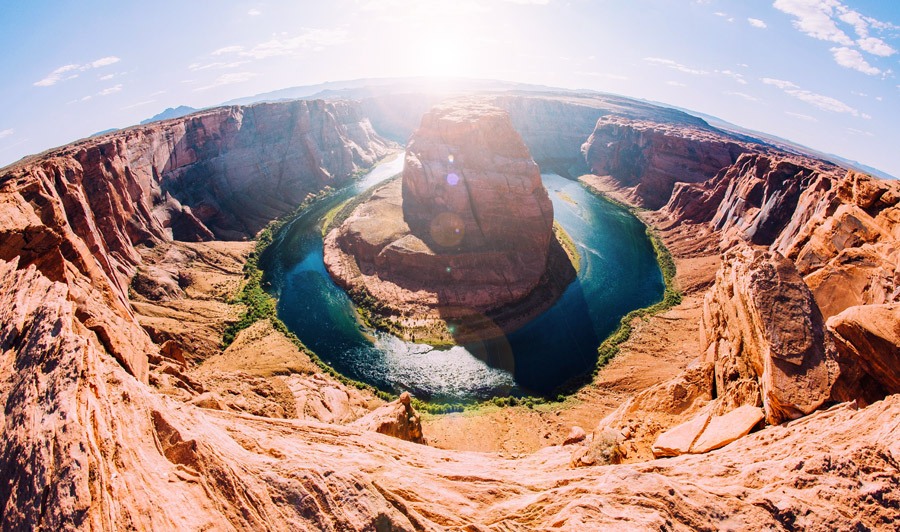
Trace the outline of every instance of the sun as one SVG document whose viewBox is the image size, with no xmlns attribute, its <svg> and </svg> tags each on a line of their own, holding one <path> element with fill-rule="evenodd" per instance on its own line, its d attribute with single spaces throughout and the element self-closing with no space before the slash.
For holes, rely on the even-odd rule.
<svg viewBox="0 0 900 532">
<path fill-rule="evenodd" d="M 473 38 L 465 18 L 448 3 L 435 3 L 421 6 L 410 19 L 411 25 L 407 34 L 402 37 L 404 44 L 401 61 L 401 66 L 411 75 L 435 77 L 464 77 L 473 76 L 479 71 L 480 61 L 476 52 L 476 42 Z"/>
</svg>

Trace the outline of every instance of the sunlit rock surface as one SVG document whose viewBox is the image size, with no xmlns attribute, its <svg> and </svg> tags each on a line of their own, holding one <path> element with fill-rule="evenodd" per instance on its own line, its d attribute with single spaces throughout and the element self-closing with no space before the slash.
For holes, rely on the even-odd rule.
<svg viewBox="0 0 900 532">
<path fill-rule="evenodd" d="M 559 289 L 545 290 L 549 285 L 565 285 L 573 276 L 552 233 L 553 208 L 537 167 L 504 110 L 478 101 L 464 101 L 438 106 L 427 113 L 408 144 L 402 180 L 382 187 L 338 228 L 330 232 L 325 241 L 325 264 L 334 279 L 352 293 L 362 290 L 384 307 L 383 314 L 397 316 L 395 322 L 427 330 L 427 322 L 463 320 L 481 337 L 496 336 L 509 330 L 509 323 L 496 325 L 485 315 L 504 306 L 521 302 L 543 284 L 537 296 L 516 316 L 515 325 L 520 326 L 558 297 Z M 421 331 L 424 337 L 442 333 Z M 556 279 L 546 279 L 551 268 Z"/>
</svg>

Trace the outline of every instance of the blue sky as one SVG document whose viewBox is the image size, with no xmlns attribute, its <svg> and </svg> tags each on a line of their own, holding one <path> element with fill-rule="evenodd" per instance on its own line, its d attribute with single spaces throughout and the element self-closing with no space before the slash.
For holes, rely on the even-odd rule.
<svg viewBox="0 0 900 532">
<path fill-rule="evenodd" d="M 438 75 L 490 78 L 605 91 L 682 106 L 868 164 L 900 177 L 900 2 L 893 0 L 430 0 L 231 1 L 194 0 L 141 2 L 6 2 L 0 5 L 0 165 L 108 128 L 130 126 L 172 105 L 209 106 L 234 98 L 290 86 L 367 77 Z"/>
</svg>

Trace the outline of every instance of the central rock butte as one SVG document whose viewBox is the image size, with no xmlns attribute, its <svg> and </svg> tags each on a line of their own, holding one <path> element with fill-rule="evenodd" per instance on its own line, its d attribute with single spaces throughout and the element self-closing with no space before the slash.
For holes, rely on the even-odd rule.
<svg viewBox="0 0 900 532">
<path fill-rule="evenodd" d="M 377 324 L 406 338 L 441 343 L 459 343 L 499 336 L 522 325 L 551 305 L 575 275 L 569 259 L 554 236 L 553 207 L 541 180 L 540 171 L 505 110 L 478 101 L 459 101 L 435 107 L 425 115 L 409 142 L 401 181 L 393 181 L 379 188 L 326 237 L 324 259 L 327 270 Z"/>
</svg>

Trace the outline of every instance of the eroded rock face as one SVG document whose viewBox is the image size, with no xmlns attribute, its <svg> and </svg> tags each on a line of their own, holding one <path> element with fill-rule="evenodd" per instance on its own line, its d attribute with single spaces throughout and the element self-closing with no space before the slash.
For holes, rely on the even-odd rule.
<svg viewBox="0 0 900 532">
<path fill-rule="evenodd" d="M 629 198 L 638 205 L 654 209 L 660 208 L 668 202 L 676 182 L 703 182 L 714 176 L 723 168 L 732 164 L 748 147 L 709 128 L 678 124 L 666 124 L 643 120 L 634 120 L 618 116 L 608 116 L 600 119 L 591 135 L 582 147 L 584 157 L 594 174 L 613 177 L 621 187 L 629 189 Z"/>
<path fill-rule="evenodd" d="M 347 180 L 356 168 L 369 165 L 388 149 L 352 104 L 301 101 L 284 103 L 210 109 L 182 118 L 132 128 L 75 143 L 25 160 L 4 169 L 0 179 L 0 260 L 17 259 L 20 268 L 33 265 L 51 280 L 67 283 L 69 298 L 76 303 L 76 316 L 131 373 L 147 381 L 147 356 L 158 350 L 137 322 L 128 297 L 129 282 L 143 260 L 135 247 L 167 241 L 248 238 L 273 218 L 294 208 L 309 194 Z M 145 285 L 159 299 L 180 297 L 180 285 L 167 271 L 146 271 L 137 280 L 138 291 Z"/>
<path fill-rule="evenodd" d="M 402 183 L 404 219 L 414 235 L 438 250 L 447 248 L 464 252 L 484 250 L 529 250 L 544 258 L 552 235 L 553 208 L 540 176 L 540 171 L 518 133 L 513 128 L 506 111 L 486 104 L 469 103 L 462 105 L 445 105 L 434 108 L 422 118 L 421 126 L 413 135 L 407 147 Z"/>
<path fill-rule="evenodd" d="M 462 101 L 436 107 L 424 116 L 407 149 L 402 181 L 383 186 L 325 239 L 324 263 L 336 282 L 352 293 L 363 290 L 387 309 L 386 314 L 400 317 L 397 322 L 461 319 L 485 321 L 483 314 L 525 299 L 542 283 L 547 284 L 547 270 L 560 260 L 552 254 L 561 251 L 553 236 L 553 208 L 537 167 L 504 110 L 476 101 Z M 493 336 L 502 334 L 502 326 L 474 327 Z M 525 323 L 533 313 L 534 307 L 520 313 L 518 327 Z M 559 294 L 539 301 L 543 308 Z M 567 278 L 568 270 L 556 277 Z"/>
<path fill-rule="evenodd" d="M 854 172 L 844 172 L 827 163 L 783 155 L 744 154 L 735 164 L 723 169 L 715 178 L 700 184 L 678 184 L 664 212 L 675 223 L 709 223 L 709 228 L 722 232 L 723 247 L 729 247 L 734 239 L 767 246 L 791 260 L 812 290 L 826 319 L 854 305 L 891 303 L 900 299 L 898 271 L 900 252 L 898 224 L 900 220 L 900 185 Z"/>
<path fill-rule="evenodd" d="M 835 346 L 841 371 L 834 395 L 836 400 L 856 400 L 866 405 L 886 395 L 900 393 L 900 303 L 884 305 L 867 305 L 850 307 L 827 321 L 827 325 Z"/>
<path fill-rule="evenodd" d="M 425 444 L 426 440 L 423 435 L 420 416 L 411 405 L 411 395 L 407 392 L 403 392 L 397 400 L 382 406 L 352 423 L 351 425 L 415 443 Z"/>
<path fill-rule="evenodd" d="M 837 365 L 826 357 L 823 319 L 814 298 L 792 263 L 778 253 L 743 245 L 739 245 L 725 253 L 722 267 L 716 277 L 716 283 L 706 296 L 701 327 L 701 345 L 706 351 L 706 361 L 715 362 L 716 390 L 718 396 L 724 396 L 734 387 L 747 380 L 758 381 L 767 423 L 776 424 L 811 413 L 827 399 L 837 375 Z M 739 397 L 753 398 L 753 394 L 744 392 Z"/>
</svg>

